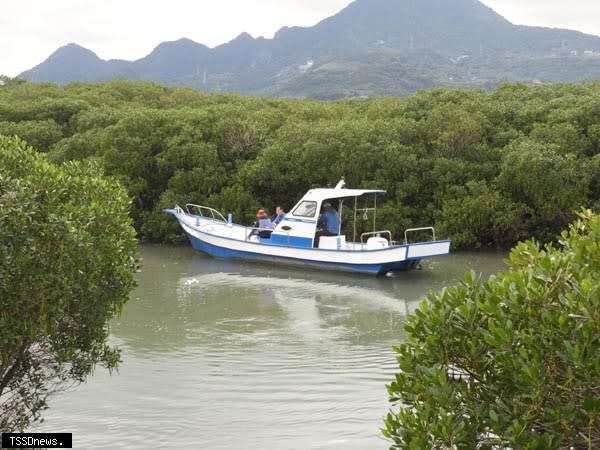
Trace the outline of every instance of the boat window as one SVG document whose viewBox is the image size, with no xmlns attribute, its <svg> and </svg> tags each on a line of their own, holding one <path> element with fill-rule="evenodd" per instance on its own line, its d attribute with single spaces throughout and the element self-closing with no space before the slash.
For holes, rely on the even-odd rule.
<svg viewBox="0 0 600 450">
<path fill-rule="evenodd" d="M 295 216 L 308 217 L 314 217 L 316 212 L 316 207 L 317 203 L 314 201 L 303 201 L 293 210 L 292 214 Z"/>
</svg>

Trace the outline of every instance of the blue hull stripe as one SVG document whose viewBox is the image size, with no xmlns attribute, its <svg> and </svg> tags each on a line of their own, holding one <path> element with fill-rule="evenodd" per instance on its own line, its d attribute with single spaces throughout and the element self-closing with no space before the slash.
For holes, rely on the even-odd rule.
<svg viewBox="0 0 600 450">
<path fill-rule="evenodd" d="M 356 272 L 374 274 L 382 274 L 394 270 L 409 270 L 414 268 L 419 264 L 420 259 L 411 259 L 387 263 L 375 264 L 332 263 L 287 257 L 266 255 L 258 253 L 235 250 L 222 247 L 206 243 L 191 235 L 186 233 L 193 248 L 214 257 L 221 258 L 235 258 L 258 261 L 284 263 L 292 265 L 308 267 L 332 269 L 350 272 Z"/>
</svg>

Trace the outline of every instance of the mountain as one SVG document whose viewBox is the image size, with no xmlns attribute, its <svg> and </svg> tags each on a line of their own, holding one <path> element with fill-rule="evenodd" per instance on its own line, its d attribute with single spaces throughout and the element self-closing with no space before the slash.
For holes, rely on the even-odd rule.
<svg viewBox="0 0 600 450">
<path fill-rule="evenodd" d="M 514 25 L 477 0 L 356 0 L 338 13 L 311 27 L 283 27 L 272 39 L 254 38 L 245 32 L 226 44 L 211 48 L 187 39 L 161 43 L 149 55 L 135 61 L 102 60 L 92 52 L 72 43 L 60 48 L 41 64 L 23 73 L 19 77 L 32 81 L 47 81 L 63 84 L 75 81 L 102 81 L 115 78 L 145 80 L 176 86 L 183 85 L 206 91 L 231 91 L 255 95 L 335 98 L 362 95 L 404 95 L 425 87 L 442 86 L 470 86 L 490 88 L 503 81 L 570 82 L 596 78 L 600 68 L 600 38 L 570 30 Z"/>
</svg>

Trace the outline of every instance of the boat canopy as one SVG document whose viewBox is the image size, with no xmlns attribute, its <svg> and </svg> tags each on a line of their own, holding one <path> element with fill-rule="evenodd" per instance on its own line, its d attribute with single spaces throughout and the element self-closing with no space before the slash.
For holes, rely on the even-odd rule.
<svg viewBox="0 0 600 450">
<path fill-rule="evenodd" d="M 319 204 L 325 200 L 332 199 L 338 199 L 359 197 L 365 195 L 382 195 L 386 193 L 386 190 L 359 189 L 348 189 L 344 188 L 345 184 L 343 180 L 339 181 L 335 188 L 317 188 L 309 190 L 301 200 L 308 200 L 317 201 Z"/>
<path fill-rule="evenodd" d="M 358 197 L 369 194 L 380 195 L 385 194 L 386 190 L 376 190 L 354 189 L 330 189 L 320 188 L 318 189 L 313 189 L 307 192 L 303 198 L 303 200 L 313 200 L 318 202 L 330 199 L 337 199 Z"/>
</svg>

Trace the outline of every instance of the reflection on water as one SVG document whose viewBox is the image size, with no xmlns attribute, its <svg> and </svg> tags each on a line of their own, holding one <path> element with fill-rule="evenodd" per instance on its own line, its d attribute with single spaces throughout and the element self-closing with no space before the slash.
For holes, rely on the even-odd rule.
<svg viewBox="0 0 600 450">
<path fill-rule="evenodd" d="M 474 269 L 486 275 L 503 269 L 502 254 L 456 254 L 425 262 L 423 270 L 399 273 L 386 277 L 360 276 L 217 260 L 200 255 L 187 248 L 142 246 L 143 269 L 139 276 L 139 285 L 120 317 L 111 323 L 111 340 L 123 349 L 119 373 L 111 376 L 99 369 L 86 384 L 54 398 L 44 423 L 34 431 L 72 431 L 74 448 L 289 449 L 382 449 L 390 447 L 378 432 L 388 408 L 385 384 L 391 381 L 396 367 L 392 345 L 402 342 L 405 315 L 415 309 L 428 290 L 438 290 L 461 279 L 466 270 Z"/>
</svg>

